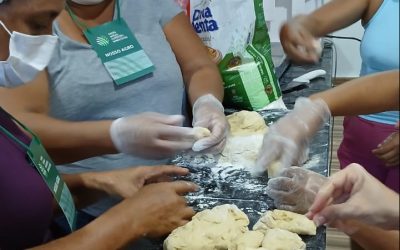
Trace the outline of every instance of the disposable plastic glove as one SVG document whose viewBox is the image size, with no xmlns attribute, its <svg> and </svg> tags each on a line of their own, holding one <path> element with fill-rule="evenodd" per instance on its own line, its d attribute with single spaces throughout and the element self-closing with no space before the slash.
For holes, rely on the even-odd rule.
<svg viewBox="0 0 400 250">
<path fill-rule="evenodd" d="M 321 187 L 327 182 L 328 178 L 312 171 L 298 167 L 291 167 L 283 170 L 280 176 L 273 178 L 268 181 L 267 192 L 268 196 L 274 200 L 275 206 L 279 209 L 286 210 L 298 213 L 305 214 L 313 203 L 316 195 Z"/>
<path fill-rule="evenodd" d="M 120 118 L 114 121 L 111 126 L 110 131 L 111 138 L 117 150 L 122 153 L 133 155 L 145 158 L 156 159 L 162 159 L 172 156 L 177 153 L 190 149 L 194 142 L 194 133 L 192 128 L 181 127 L 183 123 L 184 117 L 180 115 L 166 115 L 155 113 L 144 113 L 142 114 Z"/>
<path fill-rule="evenodd" d="M 357 164 L 352 164 L 330 177 L 326 184 L 320 189 L 310 210 L 307 216 L 315 221 L 319 225 L 325 224 L 334 225 L 339 221 L 351 219 L 372 225 L 381 227 L 388 230 L 399 230 L 399 195 L 385 186 L 379 181 L 371 175 L 361 166 Z M 348 228 L 341 226 L 340 229 L 346 232 Z"/>
<path fill-rule="evenodd" d="M 292 111 L 272 125 L 264 137 L 262 146 L 254 171 L 257 174 L 261 174 L 275 162 L 280 162 L 281 168 L 286 168 L 295 165 L 299 166 L 304 163 L 308 156 L 309 143 L 312 137 L 314 136 L 324 123 L 328 121 L 330 117 L 330 111 L 326 103 L 321 99 L 313 101 L 307 98 L 300 97 L 296 101 L 294 109 Z"/>
<path fill-rule="evenodd" d="M 213 95 L 207 94 L 197 99 L 193 106 L 193 127 L 201 127 L 209 129 L 211 133 L 211 136 L 201 139 L 194 143 L 192 150 L 196 152 L 201 152 L 216 154 L 221 153 L 224 148 L 226 141 L 226 137 L 228 133 L 229 129 L 229 125 L 226 119 L 224 112 L 224 108 L 220 101 L 216 99 Z"/>
</svg>

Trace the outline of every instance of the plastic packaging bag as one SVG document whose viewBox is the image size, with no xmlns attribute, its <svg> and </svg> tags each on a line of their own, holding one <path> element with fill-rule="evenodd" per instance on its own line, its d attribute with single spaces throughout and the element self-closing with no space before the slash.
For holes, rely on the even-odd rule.
<svg viewBox="0 0 400 250">
<path fill-rule="evenodd" d="M 262 0 L 190 0 L 190 19 L 193 27 L 208 48 L 211 56 L 218 65 L 224 81 L 225 94 L 224 105 L 229 108 L 253 110 L 276 109 L 286 109 L 282 99 L 282 94 L 276 77 L 272 60 L 270 41 L 267 26 L 265 20 Z"/>
</svg>

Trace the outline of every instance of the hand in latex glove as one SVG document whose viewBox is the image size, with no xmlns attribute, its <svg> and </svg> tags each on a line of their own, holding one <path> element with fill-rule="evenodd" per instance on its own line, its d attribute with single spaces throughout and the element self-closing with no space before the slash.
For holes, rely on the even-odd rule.
<svg viewBox="0 0 400 250">
<path fill-rule="evenodd" d="M 390 229 L 399 230 L 399 195 L 392 191 L 386 187 L 371 175 L 361 166 L 357 164 L 352 164 L 330 177 L 328 182 L 321 188 L 316 197 L 314 203 L 310 208 L 307 216 L 315 221 L 318 225 L 335 223 L 340 220 L 353 219 L 369 224 L 381 227 L 385 229 Z"/>
<path fill-rule="evenodd" d="M 387 166 L 391 167 L 395 166 L 399 166 L 399 132 L 394 132 L 396 133 L 391 134 L 387 139 L 376 148 L 378 149 L 373 150 L 374 155 L 375 155 L 380 159 L 385 162 Z M 398 130 L 399 126 L 397 123 L 396 127 Z"/>
<path fill-rule="evenodd" d="M 285 51 L 289 58 L 298 63 L 314 63 L 318 61 L 320 57 L 322 49 L 320 44 L 318 41 L 304 25 L 302 25 L 301 20 L 303 17 L 300 16 L 288 22 L 281 27 L 280 34 L 280 38 L 283 47 Z"/>
<path fill-rule="evenodd" d="M 263 142 L 255 168 L 255 173 L 262 173 L 275 162 L 280 162 L 282 168 L 286 168 L 295 165 L 301 165 L 307 159 L 308 153 L 309 142 L 321 127 L 330 117 L 330 112 L 326 103 L 321 100 L 317 100 L 313 101 L 307 98 L 300 97 L 296 101 L 294 109 L 285 116 L 280 119 L 274 124 L 270 128 L 264 137 Z"/>
<path fill-rule="evenodd" d="M 311 206 L 318 191 L 323 185 L 327 181 L 327 177 L 306 169 L 297 167 L 291 167 L 283 170 L 280 176 L 273 178 L 268 181 L 267 192 L 268 196 L 272 198 L 276 207 L 279 209 L 305 214 Z"/>
<path fill-rule="evenodd" d="M 224 108 L 220 101 L 216 99 L 213 95 L 207 94 L 197 99 L 193 106 L 193 127 L 203 127 L 209 129 L 212 136 L 201 139 L 194 143 L 192 150 L 196 152 L 204 151 L 204 152 L 216 154 L 222 152 L 226 142 L 226 137 L 228 133 L 229 129 L 229 125 L 226 119 L 224 112 Z"/>
<path fill-rule="evenodd" d="M 174 166 L 157 166 L 155 167 L 147 166 L 135 167 L 117 170 L 102 172 L 90 172 L 81 174 L 83 180 L 87 188 L 104 191 L 110 195 L 117 195 L 123 198 L 131 197 L 143 187 L 147 184 L 166 181 L 170 181 L 173 176 L 181 176 L 186 175 L 189 173 L 188 169 Z"/>
<path fill-rule="evenodd" d="M 113 142 L 116 148 L 119 152 L 146 158 L 157 159 L 166 158 L 182 151 L 190 149 L 192 147 L 194 140 L 194 134 L 192 128 L 181 127 L 183 123 L 184 117 L 180 115 L 171 115 L 171 116 L 155 113 L 144 113 L 142 114 L 120 118 L 113 122 L 110 129 L 110 134 Z"/>
</svg>

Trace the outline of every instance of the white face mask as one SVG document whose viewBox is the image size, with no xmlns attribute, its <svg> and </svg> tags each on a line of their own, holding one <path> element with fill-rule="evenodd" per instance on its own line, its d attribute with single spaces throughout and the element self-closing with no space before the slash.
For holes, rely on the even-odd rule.
<svg viewBox="0 0 400 250">
<path fill-rule="evenodd" d="M 103 2 L 106 0 L 70 0 L 73 2 L 78 3 L 76 4 L 87 5 L 95 5 Z"/>
<path fill-rule="evenodd" d="M 6 61 L 0 61 L 0 86 L 7 87 L 16 87 L 25 83 L 32 81 L 40 71 L 43 71 L 48 65 L 58 41 L 58 36 L 46 35 L 34 36 L 21 33 L 15 31 L 11 33 L 6 27 L 2 21 L 0 21 L 0 25 L 10 34 L 9 57 Z"/>
</svg>

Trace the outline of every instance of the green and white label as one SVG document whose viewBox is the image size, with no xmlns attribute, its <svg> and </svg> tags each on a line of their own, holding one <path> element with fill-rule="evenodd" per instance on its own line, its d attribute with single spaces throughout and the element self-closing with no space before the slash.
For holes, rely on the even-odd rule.
<svg viewBox="0 0 400 250">
<path fill-rule="evenodd" d="M 155 70 L 155 67 L 129 28 L 124 20 L 121 18 L 93 28 L 86 29 L 84 33 L 89 42 L 105 66 L 107 70 L 117 85 L 121 85 L 139 78 L 151 73 Z"/>
</svg>

